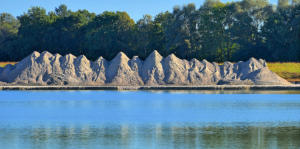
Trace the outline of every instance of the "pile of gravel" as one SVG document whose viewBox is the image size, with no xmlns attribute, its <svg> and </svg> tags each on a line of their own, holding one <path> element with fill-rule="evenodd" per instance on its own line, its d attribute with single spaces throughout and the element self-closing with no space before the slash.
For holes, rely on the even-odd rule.
<svg viewBox="0 0 300 149">
<path fill-rule="evenodd" d="M 153 51 L 144 61 L 135 56 L 131 60 L 122 52 L 118 53 L 115 58 L 110 61 L 106 60 L 102 57 L 93 62 L 90 61 L 84 56 L 75 57 L 74 55 L 70 54 L 63 56 L 57 54 L 53 55 L 47 51 L 42 53 L 34 52 L 29 56 L 25 58 L 14 66 L 10 65 L 0 69 L 0 81 L 6 83 L 12 84 L 33 85 L 115 85 L 119 86 L 147 85 L 155 86 L 160 85 L 221 85 L 225 84 L 246 85 L 289 85 L 290 83 L 268 69 L 265 60 L 252 58 L 247 61 L 235 63 L 225 62 L 222 66 L 215 63 L 211 63 L 205 60 L 199 61 L 196 58 L 189 61 L 177 58 L 173 53 L 164 59 L 157 51 Z"/>
</svg>

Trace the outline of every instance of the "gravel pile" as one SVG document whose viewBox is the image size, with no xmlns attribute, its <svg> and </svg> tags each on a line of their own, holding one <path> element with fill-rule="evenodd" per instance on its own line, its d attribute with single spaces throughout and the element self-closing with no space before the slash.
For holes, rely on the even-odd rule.
<svg viewBox="0 0 300 149">
<path fill-rule="evenodd" d="M 144 61 L 135 56 L 131 60 L 121 51 L 116 57 L 109 62 L 102 57 L 93 62 L 88 60 L 84 55 L 77 57 L 71 54 L 64 56 L 57 54 L 54 55 L 48 52 L 41 52 L 43 53 L 34 52 L 29 56 L 25 58 L 14 66 L 8 65 L 4 68 L 0 68 L 0 81 L 9 84 L 32 85 L 101 85 L 134 86 L 147 85 L 151 86 L 164 85 L 221 85 L 225 84 L 240 85 L 289 85 L 290 83 L 268 69 L 265 60 L 252 58 L 247 61 L 235 63 L 225 62 L 222 66 L 215 63 L 211 63 L 205 60 L 199 61 L 196 58 L 189 61 L 177 58 L 173 53 L 164 59 L 157 51 L 153 51 Z"/>
</svg>

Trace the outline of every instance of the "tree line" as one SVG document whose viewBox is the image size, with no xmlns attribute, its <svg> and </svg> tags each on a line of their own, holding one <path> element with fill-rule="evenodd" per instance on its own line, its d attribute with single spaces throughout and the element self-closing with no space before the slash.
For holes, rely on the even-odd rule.
<svg viewBox="0 0 300 149">
<path fill-rule="evenodd" d="M 48 12 L 44 9 L 39 7 L 32 7 L 25 13 L 16 18 L 8 13 L 0 13 L 0 61 L 18 61 L 34 51 L 48 51 L 52 53 L 59 53 L 63 55 L 70 53 L 77 55 L 85 54 L 89 59 L 96 60 L 100 55 L 109 60 L 113 58 L 120 50 L 124 52 L 130 57 L 136 54 L 143 59 L 154 50 L 158 50 L 164 57 L 174 52 L 180 58 L 190 59 L 194 58 L 220 62 L 227 61 L 236 61 L 245 60 L 251 57 L 262 58 L 268 61 L 300 61 L 300 0 L 279 0 L 277 5 L 270 4 L 265 0 L 245 0 L 236 2 L 224 3 L 217 0 L 206 0 L 198 10 L 194 4 L 189 4 L 182 7 L 177 6 L 173 8 L 172 12 L 167 11 L 159 14 L 154 17 L 147 15 L 135 22 L 126 12 L 112 12 L 106 11 L 98 15 L 87 10 L 70 11 L 66 5 L 61 5 L 53 11 Z"/>
</svg>

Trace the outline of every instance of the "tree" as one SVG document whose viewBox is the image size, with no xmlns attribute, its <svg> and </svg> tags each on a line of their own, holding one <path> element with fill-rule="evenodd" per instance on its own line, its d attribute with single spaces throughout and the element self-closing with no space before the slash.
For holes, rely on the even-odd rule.
<svg viewBox="0 0 300 149">
<path fill-rule="evenodd" d="M 293 11 L 292 7 L 291 7 L 283 9 L 279 9 L 274 13 L 266 20 L 265 24 L 262 29 L 262 34 L 263 32 L 265 39 L 266 37 L 266 45 L 269 51 L 268 52 L 268 57 L 266 57 L 267 60 L 272 61 L 296 61 L 298 56 L 297 55 L 297 49 L 292 47 L 295 43 L 296 41 L 295 40 L 297 36 L 296 34 L 297 32 L 297 27 L 292 24 L 294 23 L 296 18 L 297 20 L 296 15 Z"/>
<path fill-rule="evenodd" d="M 13 51 L 12 53 L 13 44 L 16 38 L 17 38 L 17 34 L 19 26 L 19 21 L 14 17 L 10 14 L 6 13 L 0 13 L 0 59 L 3 61 L 9 61 L 12 57 L 13 59 Z"/>
<path fill-rule="evenodd" d="M 95 14 L 91 13 L 86 10 L 79 10 L 75 12 L 71 12 L 70 10 L 66 10 L 71 13 L 67 16 L 57 16 L 56 21 L 52 23 L 50 27 L 48 28 L 48 32 L 45 36 L 48 42 L 47 47 L 50 47 L 51 51 L 63 54 L 73 53 L 71 54 L 77 55 L 84 54 L 84 49 L 83 45 L 84 39 L 83 35 L 85 34 L 87 29 L 84 27 L 90 22 L 94 20 Z"/>
<path fill-rule="evenodd" d="M 225 4 L 219 2 L 211 6 L 205 6 L 200 8 L 199 10 L 200 16 L 199 31 L 202 36 L 203 45 L 202 56 L 201 58 L 205 58 L 212 61 L 213 60 L 222 61 L 224 58 L 222 53 L 224 53 L 224 48 L 223 48 L 225 40 L 226 40 L 225 34 L 226 20 L 226 15 L 227 11 L 225 7 Z"/>
<path fill-rule="evenodd" d="M 293 0 L 291 6 L 288 0 L 280 0 L 277 8 L 272 5 L 268 4 L 266 0 L 244 0 L 236 2 L 227 3 L 223 3 L 218 0 L 206 0 L 204 4 L 197 10 L 194 4 L 189 4 L 182 7 L 177 6 L 173 8 L 173 12 L 162 12 L 154 17 L 146 15 L 135 23 L 126 12 L 109 12 L 107 11 L 97 15 L 86 10 L 70 11 L 66 5 L 61 5 L 53 11 L 48 12 L 44 9 L 39 7 L 32 7 L 24 14 L 16 18 L 6 13 L 0 14 L 0 59 L 7 61 L 18 61 L 34 51 L 49 51 L 53 53 L 59 53 L 63 55 L 70 53 L 77 55 L 85 54 L 89 59 L 96 60 L 100 55 L 110 60 L 120 51 L 124 52 L 130 57 L 134 55 L 138 55 L 142 58 L 146 58 L 153 50 L 158 50 L 164 57 L 174 52 L 178 57 L 188 59 L 195 58 L 221 62 L 229 60 L 232 61 L 247 60 L 251 57 L 263 58 L 269 61 L 300 61 L 300 5 L 297 5 L 298 0 Z"/>
<path fill-rule="evenodd" d="M 288 7 L 289 5 L 289 0 L 278 0 L 278 7 L 281 8 Z"/>
<path fill-rule="evenodd" d="M 159 51 L 163 56 L 167 56 L 169 53 L 167 48 L 166 47 L 167 37 L 168 27 L 169 27 L 171 23 L 172 15 L 170 12 L 167 11 L 163 13 L 159 13 L 158 16 L 157 14 L 154 20 L 154 30 L 153 28 L 154 36 L 156 37 L 152 38 L 152 43 L 153 49 L 155 49 Z"/>
<path fill-rule="evenodd" d="M 95 17 L 93 21 L 89 23 L 87 32 L 85 36 L 85 46 L 87 50 L 88 55 L 93 59 L 97 59 L 97 56 L 101 55 L 109 59 L 113 58 L 120 50 L 126 53 L 130 56 L 134 55 L 133 54 L 132 50 L 133 44 L 133 40 L 132 33 L 135 24 L 133 20 L 129 16 L 126 12 L 109 12 L 107 11 Z"/>
<path fill-rule="evenodd" d="M 18 30 L 19 24 L 18 20 L 11 15 L 12 14 L 4 13 L 0 13 L 0 44 L 5 41 L 10 40 L 15 37 L 16 37 Z"/>
<path fill-rule="evenodd" d="M 254 11 L 252 10 L 263 8 L 267 6 L 268 4 L 268 0 L 242 0 L 240 4 L 242 6 L 243 10 L 248 11 Z"/>
<path fill-rule="evenodd" d="M 292 0 L 292 5 L 295 6 L 300 4 L 300 0 Z"/>
<path fill-rule="evenodd" d="M 138 43 L 136 47 L 135 46 L 136 51 L 136 55 L 137 53 L 140 57 L 144 58 L 154 50 L 153 48 L 155 48 L 152 44 L 153 38 L 155 38 L 155 33 L 154 22 L 151 15 L 144 15 L 144 17 L 138 21 L 137 20 L 136 27 L 136 36 L 135 34 L 136 39 L 135 42 Z"/>
<path fill-rule="evenodd" d="M 190 59 L 191 53 L 193 52 L 194 46 L 195 45 L 191 44 L 191 48 L 186 48 L 187 43 L 186 41 L 197 44 L 198 43 L 192 42 L 197 39 L 192 38 L 195 37 L 193 33 L 196 33 L 196 27 L 197 29 L 196 20 L 196 9 L 194 4 L 190 4 L 186 6 L 185 5 L 182 9 L 178 9 L 177 7 L 174 8 L 172 16 L 169 18 L 169 22 L 165 33 L 166 39 L 166 47 L 165 47 L 168 52 L 168 54 L 173 53 L 177 54 L 180 58 L 183 58 Z"/>
<path fill-rule="evenodd" d="M 67 9 L 67 6 L 63 4 L 61 5 L 57 8 L 55 8 L 55 14 L 60 17 L 67 17 L 71 15 L 71 11 Z"/>
</svg>

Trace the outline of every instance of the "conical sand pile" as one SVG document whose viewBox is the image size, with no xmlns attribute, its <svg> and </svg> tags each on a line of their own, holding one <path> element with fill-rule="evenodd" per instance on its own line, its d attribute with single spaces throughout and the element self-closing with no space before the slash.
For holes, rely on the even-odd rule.
<svg viewBox="0 0 300 149">
<path fill-rule="evenodd" d="M 164 71 L 162 63 L 163 58 L 157 51 L 153 51 L 146 59 L 142 67 L 142 71 L 141 76 L 143 80 L 146 85 L 161 85 L 165 84 L 164 80 L 165 74 L 164 76 Z"/>
<path fill-rule="evenodd" d="M 0 68 L 0 80 L 1 84 L 43 85 L 116 85 L 120 86 L 149 85 L 217 85 L 228 84 L 251 85 L 288 85 L 290 83 L 269 70 L 264 60 L 257 60 L 252 58 L 247 61 L 235 63 L 225 62 L 222 66 L 215 63 L 211 63 L 205 60 L 201 61 L 194 59 L 190 61 L 179 59 L 173 54 L 163 58 L 157 51 L 153 51 L 144 61 L 140 59 L 136 56 L 130 59 L 121 51 L 116 57 L 110 61 L 105 60 L 102 56 L 93 62 L 89 61 L 84 55 L 77 57 L 70 54 L 63 56 L 57 54 L 53 55 L 48 52 L 39 53 L 34 51 L 30 56 L 25 58 L 14 66 L 9 65 L 4 68 Z"/>
<path fill-rule="evenodd" d="M 108 68 L 109 62 L 105 59 L 103 57 L 99 57 L 95 62 L 93 62 L 92 68 L 93 72 L 92 81 L 99 85 L 101 85 L 105 84 L 106 78 L 106 69 Z"/>
<path fill-rule="evenodd" d="M 165 80 L 166 84 L 178 84 L 180 85 L 189 84 L 190 81 L 189 81 L 188 77 L 190 65 L 188 61 L 179 59 L 173 54 L 171 54 L 163 60 L 163 68 L 167 68 L 168 69 L 164 69 L 165 75 L 164 82 Z"/>
<path fill-rule="evenodd" d="M 120 52 L 110 63 L 108 68 L 106 72 L 106 79 L 107 77 L 106 83 L 112 84 L 115 85 L 143 85 L 143 82 L 140 77 L 138 73 L 139 72 L 134 71 L 129 65 L 129 63 L 130 59 L 122 52 Z"/>
</svg>

